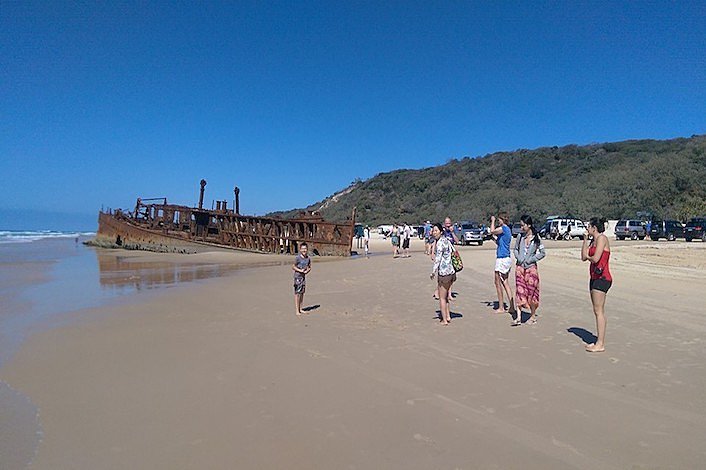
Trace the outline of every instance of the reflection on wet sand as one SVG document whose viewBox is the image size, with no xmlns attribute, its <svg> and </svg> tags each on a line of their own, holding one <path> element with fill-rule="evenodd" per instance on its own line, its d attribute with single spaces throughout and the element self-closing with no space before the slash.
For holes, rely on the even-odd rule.
<svg viewBox="0 0 706 470">
<path fill-rule="evenodd" d="M 245 263 L 207 262 L 154 261 L 150 260 L 145 261 L 138 258 L 117 255 L 112 252 L 104 252 L 100 250 L 96 250 L 100 275 L 99 276 L 101 288 L 123 293 L 127 291 L 168 287 L 181 283 L 225 276 L 246 268 L 273 266 L 291 264 L 291 260 L 287 259 Z"/>
</svg>

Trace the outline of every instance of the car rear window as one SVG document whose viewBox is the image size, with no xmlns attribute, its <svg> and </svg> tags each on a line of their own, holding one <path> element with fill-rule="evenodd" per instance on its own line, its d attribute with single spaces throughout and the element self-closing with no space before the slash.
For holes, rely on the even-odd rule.
<svg viewBox="0 0 706 470">
<path fill-rule="evenodd" d="M 623 227 L 627 225 L 627 221 L 623 220 L 620 220 L 616 225 L 616 227 Z"/>
</svg>

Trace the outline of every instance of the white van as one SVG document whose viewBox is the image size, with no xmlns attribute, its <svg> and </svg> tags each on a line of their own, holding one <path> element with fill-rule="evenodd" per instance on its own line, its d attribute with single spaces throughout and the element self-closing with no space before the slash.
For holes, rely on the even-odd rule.
<svg viewBox="0 0 706 470">
<path fill-rule="evenodd" d="M 377 226 L 378 234 L 382 235 L 384 238 L 389 237 L 392 231 L 393 231 L 394 227 L 393 225 L 381 225 Z"/>
<path fill-rule="evenodd" d="M 550 238 L 568 240 L 575 238 L 583 239 L 584 234 L 586 230 L 586 226 L 583 221 L 577 219 L 557 218 L 550 221 L 549 234 Z"/>
</svg>

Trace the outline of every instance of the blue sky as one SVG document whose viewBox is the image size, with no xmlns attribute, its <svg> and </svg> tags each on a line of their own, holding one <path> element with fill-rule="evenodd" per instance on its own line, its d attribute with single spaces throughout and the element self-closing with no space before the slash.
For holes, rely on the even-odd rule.
<svg viewBox="0 0 706 470">
<path fill-rule="evenodd" d="M 30 224 L 17 211 L 68 213 L 92 225 L 101 206 L 131 207 L 136 197 L 166 196 L 175 203 L 196 204 L 200 178 L 208 179 L 206 199 L 232 199 L 233 185 L 241 186 L 242 212 L 258 214 L 307 205 L 347 186 L 353 180 L 400 168 L 421 168 L 445 163 L 449 159 L 520 148 L 650 138 L 660 139 L 706 133 L 706 2 L 118 2 L 4 2 L 0 8 L 0 229 Z"/>
</svg>

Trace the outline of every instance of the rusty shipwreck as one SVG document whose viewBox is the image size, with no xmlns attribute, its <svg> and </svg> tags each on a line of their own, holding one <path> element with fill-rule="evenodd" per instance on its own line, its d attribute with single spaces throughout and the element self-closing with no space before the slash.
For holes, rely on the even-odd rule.
<svg viewBox="0 0 706 470">
<path fill-rule="evenodd" d="M 240 215 L 239 188 L 234 188 L 234 207 L 229 209 L 225 200 L 215 202 L 215 207 L 209 210 L 202 208 L 206 181 L 201 179 L 198 208 L 168 203 L 166 198 L 137 199 L 134 210 L 100 210 L 97 233 L 93 244 L 100 246 L 163 252 L 192 253 L 207 251 L 214 248 L 241 250 L 255 252 L 281 254 L 297 254 L 301 243 L 307 242 L 310 253 L 325 256 L 349 256 L 351 252 L 355 220 L 355 208 L 349 219 L 342 223 L 328 222 L 316 213 L 301 213 L 297 217 L 289 219 Z"/>
</svg>

